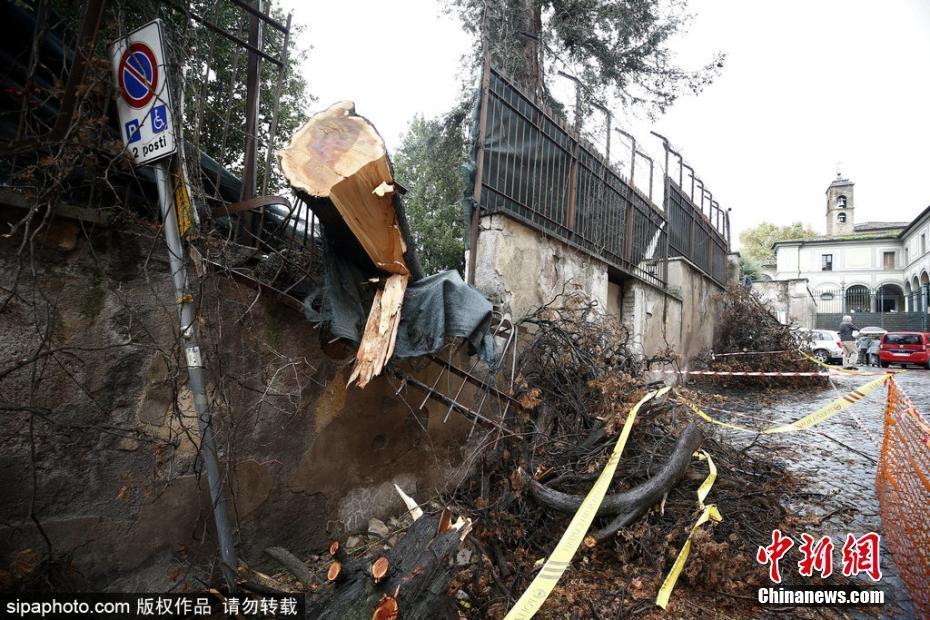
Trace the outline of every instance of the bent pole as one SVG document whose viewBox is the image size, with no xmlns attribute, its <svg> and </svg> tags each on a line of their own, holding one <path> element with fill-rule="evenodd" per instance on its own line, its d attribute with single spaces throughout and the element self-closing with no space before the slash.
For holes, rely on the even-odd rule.
<svg viewBox="0 0 930 620">
<path fill-rule="evenodd" d="M 222 572 L 230 592 L 236 591 L 236 580 L 237 561 L 233 540 L 211 422 L 211 414 L 204 387 L 202 362 L 197 337 L 197 329 L 193 298 L 187 289 L 187 279 L 184 248 L 177 222 L 172 188 L 165 159 L 153 164 L 156 175 L 161 213 L 169 255 L 171 273 L 176 294 L 176 301 L 180 308 L 180 341 L 184 347 L 189 377 L 189 383 L 199 424 L 201 453 L 207 474 L 211 501 L 222 561 Z"/>
</svg>

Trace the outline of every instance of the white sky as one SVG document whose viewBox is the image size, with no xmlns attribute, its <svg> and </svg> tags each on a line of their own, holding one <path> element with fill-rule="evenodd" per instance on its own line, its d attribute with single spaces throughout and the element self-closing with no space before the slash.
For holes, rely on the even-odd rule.
<svg viewBox="0 0 930 620">
<path fill-rule="evenodd" d="M 655 122 L 632 118 L 618 108 L 614 116 L 657 155 L 662 151 L 649 134 L 650 127 L 667 136 L 692 164 L 724 208 L 731 207 L 735 244 L 740 230 L 766 220 L 780 224 L 803 220 L 823 232 L 826 188 L 839 169 L 856 184 L 856 220 L 909 220 L 930 203 L 930 78 L 930 3 L 925 0 L 789 0 L 749 2 L 745 0 L 691 0 L 689 10 L 696 15 L 689 34 L 674 43 L 682 65 L 702 66 L 716 49 L 728 53 L 724 73 L 698 97 L 685 97 Z M 320 109 L 340 99 L 354 99 L 358 112 L 373 121 L 393 151 L 412 115 L 436 116 L 449 109 L 460 92 L 463 57 L 471 43 L 453 17 L 442 15 L 439 0 L 346 0 L 330 3 L 284 0 L 295 12 L 294 20 L 308 27 L 300 46 L 313 46 L 305 70 Z M 615 135 L 613 150 L 619 160 L 623 147 Z"/>
</svg>

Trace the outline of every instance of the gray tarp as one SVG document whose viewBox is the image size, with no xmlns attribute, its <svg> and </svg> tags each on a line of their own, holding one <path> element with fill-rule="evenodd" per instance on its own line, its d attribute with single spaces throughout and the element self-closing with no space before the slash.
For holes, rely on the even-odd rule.
<svg viewBox="0 0 930 620">
<path fill-rule="evenodd" d="M 491 365 L 495 362 L 494 342 L 489 333 L 492 305 L 478 290 L 466 284 L 455 270 L 438 273 L 410 283 L 405 294 L 394 354 L 398 358 L 416 357 L 435 352 L 445 344 L 447 338 L 461 337 L 469 340 L 471 350 Z M 360 341 L 371 305 L 375 289 L 360 269 L 331 252 L 328 256 L 323 286 L 316 289 L 304 301 L 305 314 L 310 321 L 325 324 L 334 337 L 347 339 L 355 343 Z"/>
</svg>

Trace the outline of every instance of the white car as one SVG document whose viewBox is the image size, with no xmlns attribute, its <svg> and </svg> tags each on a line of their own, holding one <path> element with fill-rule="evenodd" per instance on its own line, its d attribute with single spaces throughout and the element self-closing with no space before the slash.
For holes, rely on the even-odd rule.
<svg viewBox="0 0 930 620">
<path fill-rule="evenodd" d="M 835 331 L 819 329 L 800 329 L 799 334 L 803 343 L 807 344 L 810 348 L 814 357 L 823 363 L 835 363 L 842 364 L 843 358 L 843 350 L 839 333 Z"/>
</svg>

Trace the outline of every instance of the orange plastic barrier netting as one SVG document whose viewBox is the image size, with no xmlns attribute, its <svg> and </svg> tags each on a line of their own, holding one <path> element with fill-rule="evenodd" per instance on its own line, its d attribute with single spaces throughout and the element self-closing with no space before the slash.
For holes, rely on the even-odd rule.
<svg viewBox="0 0 930 620">
<path fill-rule="evenodd" d="M 876 487 L 883 527 L 883 534 L 904 582 L 920 614 L 930 616 L 930 426 L 892 378 L 888 383 L 888 395 L 885 417 L 884 435 L 876 480 Z"/>
</svg>

